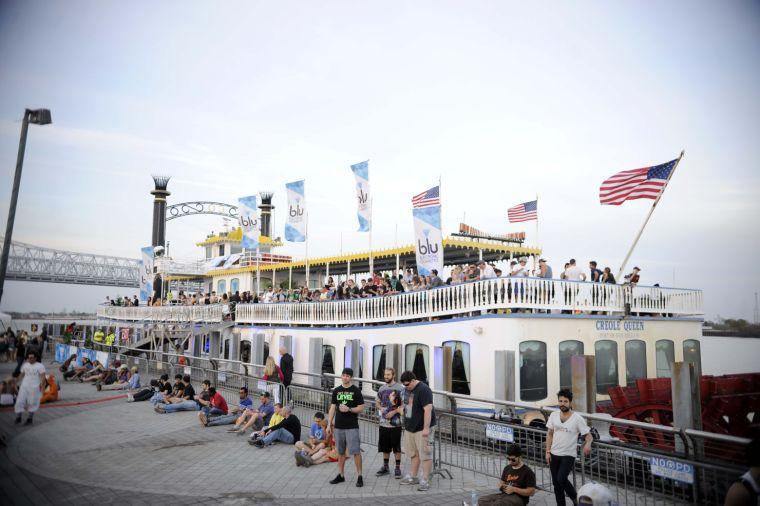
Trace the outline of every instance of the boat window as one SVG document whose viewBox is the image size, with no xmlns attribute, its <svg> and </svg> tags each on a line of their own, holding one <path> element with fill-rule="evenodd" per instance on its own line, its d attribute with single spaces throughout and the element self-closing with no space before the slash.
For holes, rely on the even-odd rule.
<svg viewBox="0 0 760 506">
<path fill-rule="evenodd" d="M 386 367 L 386 345 L 375 345 L 373 348 L 373 379 L 380 381 L 384 381 L 384 371 Z M 379 390 L 379 385 L 373 383 L 372 387 L 375 391 Z"/>
<path fill-rule="evenodd" d="M 251 342 L 247 341 L 241 341 L 240 346 L 240 356 L 239 360 L 244 363 L 250 363 L 251 359 Z"/>
<path fill-rule="evenodd" d="M 206 259 L 211 259 L 212 257 L 212 248 L 211 246 L 207 246 L 206 249 Z"/>
<path fill-rule="evenodd" d="M 230 340 L 226 339 L 224 342 L 223 357 L 225 360 L 229 360 L 230 344 Z"/>
<path fill-rule="evenodd" d="M 584 352 L 584 346 L 583 342 L 575 340 L 568 340 L 559 343 L 559 363 L 560 389 L 570 389 L 572 386 L 571 356 L 582 356 Z"/>
<path fill-rule="evenodd" d="M 646 345 L 645 341 L 641 340 L 629 340 L 625 344 L 626 378 L 626 386 L 634 386 L 637 379 L 643 379 L 647 378 L 647 368 Z"/>
<path fill-rule="evenodd" d="M 683 345 L 683 361 L 686 363 L 694 363 L 697 374 L 701 376 L 701 349 L 699 340 L 690 339 L 688 340 L 684 340 Z"/>
<path fill-rule="evenodd" d="M 334 346 L 327 345 L 323 345 L 322 348 L 323 353 L 321 371 L 323 373 L 335 374 L 334 362 L 335 348 Z"/>
<path fill-rule="evenodd" d="M 548 394 L 547 375 L 547 366 L 546 343 L 534 340 L 521 342 L 519 346 L 520 360 L 520 398 L 524 401 L 536 401 L 546 398 Z"/>
<path fill-rule="evenodd" d="M 218 256 L 224 256 L 224 244 L 220 245 L 219 244 L 218 251 Z"/>
<path fill-rule="evenodd" d="M 270 356 L 269 353 L 269 343 L 268 343 L 265 338 L 263 348 L 264 348 L 263 363 L 264 364 L 266 363 L 266 359 Z"/>
<path fill-rule="evenodd" d="M 608 389 L 612 387 L 618 386 L 618 366 L 617 343 L 611 340 L 599 340 L 595 344 L 596 380 L 597 390 L 598 394 L 608 395 Z"/>
<path fill-rule="evenodd" d="M 217 292 L 218 296 L 222 297 L 222 294 L 226 293 L 226 280 L 222 279 L 218 281 L 217 288 Z"/>
<path fill-rule="evenodd" d="M 443 345 L 452 349 L 452 393 L 470 395 L 470 345 L 462 341 L 444 341 Z"/>
<path fill-rule="evenodd" d="M 671 340 L 658 340 L 656 343 L 656 365 L 657 377 L 671 377 L 672 373 L 672 366 L 675 361 L 674 354 L 674 342 Z"/>
<path fill-rule="evenodd" d="M 409 370 L 414 373 L 416 378 L 422 382 L 428 384 L 429 356 L 429 348 L 427 345 L 415 343 L 405 345 L 405 370 Z"/>
<path fill-rule="evenodd" d="M 232 278 L 230 282 L 230 290 L 233 294 L 238 291 L 239 291 L 239 278 Z"/>
</svg>

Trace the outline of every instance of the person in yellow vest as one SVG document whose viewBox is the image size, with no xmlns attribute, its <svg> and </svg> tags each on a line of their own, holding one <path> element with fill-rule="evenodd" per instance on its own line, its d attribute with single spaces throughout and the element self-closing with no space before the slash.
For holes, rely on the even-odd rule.
<svg viewBox="0 0 760 506">
<path fill-rule="evenodd" d="M 97 329 L 99 330 L 96 330 L 93 336 L 93 338 L 94 342 L 99 343 L 103 343 L 104 333 L 101 329 Z"/>
<path fill-rule="evenodd" d="M 108 346 L 113 346 L 116 339 L 115 332 L 111 332 L 106 336 L 105 340 L 105 344 Z"/>
</svg>

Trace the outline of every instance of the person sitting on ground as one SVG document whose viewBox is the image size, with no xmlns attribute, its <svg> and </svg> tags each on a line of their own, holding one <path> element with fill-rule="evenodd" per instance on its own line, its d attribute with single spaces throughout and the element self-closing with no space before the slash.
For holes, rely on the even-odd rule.
<svg viewBox="0 0 760 506">
<path fill-rule="evenodd" d="M 184 386 L 182 396 L 178 398 L 172 398 L 170 403 L 158 403 L 153 410 L 160 414 L 177 412 L 178 411 L 197 411 L 201 407 L 195 399 L 195 391 L 191 384 L 191 379 L 190 375 L 184 375 L 182 378 L 182 382 Z"/>
<path fill-rule="evenodd" d="M 237 406 L 232 407 L 226 415 L 210 416 L 206 417 L 203 413 L 199 413 L 199 418 L 202 424 L 207 427 L 234 424 L 239 417 L 247 410 L 252 409 L 253 405 L 253 401 L 248 394 L 248 388 L 244 386 L 240 388 L 239 393 L 240 400 Z M 203 417 L 205 417 L 205 423 L 204 422 Z"/>
<path fill-rule="evenodd" d="M 76 365 L 76 361 L 77 355 L 73 354 L 64 361 L 59 368 L 60 372 L 64 373 L 64 378 L 69 370 L 73 370 Z"/>
<path fill-rule="evenodd" d="M 536 493 L 536 481 L 534 472 L 526 465 L 522 462 L 522 449 L 516 444 L 511 444 L 507 450 L 507 457 L 508 463 L 503 470 L 498 485 L 499 492 L 495 494 L 480 497 L 478 501 L 478 505 L 489 505 L 522 506 L 528 504 L 530 497 Z"/>
<path fill-rule="evenodd" d="M 260 430 L 252 432 L 249 438 L 249 442 L 254 441 L 261 437 L 268 428 L 272 425 L 277 425 L 283 420 L 283 416 L 281 412 L 282 408 L 283 407 L 281 403 L 275 403 L 273 406 L 273 412 L 268 422 L 265 422 L 263 427 Z"/>
<path fill-rule="evenodd" d="M 237 419 L 234 427 L 227 430 L 230 432 L 237 432 L 239 436 L 243 434 L 251 427 L 255 431 L 259 431 L 270 423 L 271 418 L 274 414 L 276 409 L 272 403 L 269 392 L 264 391 L 260 393 L 260 404 L 257 409 L 249 408 L 244 410 Z"/>
<path fill-rule="evenodd" d="M 63 376 L 65 380 L 70 380 L 77 379 L 84 374 L 93 368 L 92 362 L 86 357 L 82 357 L 82 366 L 76 366 L 68 371 Z"/>
<path fill-rule="evenodd" d="M 175 380 L 172 391 L 172 397 L 181 398 L 184 391 L 185 384 L 183 382 L 183 374 L 175 374 Z"/>
<path fill-rule="evenodd" d="M 172 395 L 173 391 L 173 387 L 168 378 L 168 374 L 162 374 L 158 381 L 158 390 L 150 399 L 150 401 L 154 406 L 158 403 L 164 403 L 168 402 Z"/>
<path fill-rule="evenodd" d="M 296 462 L 297 466 L 309 467 L 315 465 L 326 463 L 333 463 L 338 462 L 339 457 L 334 438 L 330 437 L 326 442 L 324 446 L 307 455 L 302 452 L 296 452 Z"/>
<path fill-rule="evenodd" d="M 40 402 L 41 404 L 49 402 L 53 402 L 59 400 L 59 388 L 55 379 L 54 374 L 50 374 L 45 377 L 45 386 Z"/>
<path fill-rule="evenodd" d="M 155 395 L 158 390 L 160 386 L 159 380 L 155 379 L 151 379 L 149 388 L 142 389 L 136 393 L 127 392 L 127 402 L 137 402 L 146 401 L 150 399 Z"/>
<path fill-rule="evenodd" d="M 96 383 L 96 387 L 98 391 L 105 390 L 120 390 L 129 388 L 129 382 L 130 380 L 129 371 L 126 364 L 122 364 L 119 368 L 117 373 L 117 377 L 116 381 L 108 385 L 104 385 L 100 382 Z"/>
<path fill-rule="evenodd" d="M 288 444 L 292 444 L 300 440 L 301 432 L 301 424 L 296 415 L 292 414 L 290 406 L 285 406 L 280 410 L 283 420 L 276 424 L 270 425 L 267 429 L 263 431 L 263 435 L 255 441 L 251 441 L 251 444 L 260 448 L 267 446 L 279 441 Z"/>
<path fill-rule="evenodd" d="M 217 392 L 215 387 L 210 386 L 207 390 L 209 397 L 208 401 L 199 400 L 201 407 L 201 411 L 199 414 L 199 418 L 203 426 L 206 426 L 209 417 L 212 416 L 228 415 L 228 406 L 223 396 Z"/>
<path fill-rule="evenodd" d="M 109 368 L 104 367 L 103 364 L 96 360 L 93 363 L 93 367 L 94 368 L 80 376 L 80 382 L 93 382 L 102 381 Z"/>
<path fill-rule="evenodd" d="M 310 428 L 309 436 L 306 442 L 298 441 L 295 442 L 296 450 L 298 452 L 303 452 L 304 455 L 310 455 L 325 446 L 326 431 L 327 425 L 324 413 L 318 411 L 314 416 L 314 421 Z"/>
</svg>

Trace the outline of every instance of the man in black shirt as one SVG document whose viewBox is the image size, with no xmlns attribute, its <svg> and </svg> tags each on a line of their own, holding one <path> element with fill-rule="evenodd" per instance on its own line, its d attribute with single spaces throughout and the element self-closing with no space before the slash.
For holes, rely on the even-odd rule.
<svg viewBox="0 0 760 506">
<path fill-rule="evenodd" d="M 284 406 L 279 413 L 285 418 L 279 423 L 269 427 L 264 432 L 264 437 L 256 440 L 252 445 L 262 448 L 272 444 L 278 440 L 287 444 L 295 444 L 296 441 L 300 441 L 301 431 L 301 424 L 296 415 L 292 414 L 290 406 Z"/>
<path fill-rule="evenodd" d="M 499 484 L 498 482 L 499 493 L 481 497 L 478 501 L 478 505 L 484 505 L 525 506 L 529 501 L 529 497 L 535 494 L 536 488 L 535 474 L 522 460 L 522 450 L 517 444 L 511 444 L 507 451 L 507 455 L 508 465 L 504 467 Z"/>
<path fill-rule="evenodd" d="M 363 487 L 362 464 L 358 418 L 358 414 L 363 412 L 364 406 L 364 400 L 360 389 L 352 384 L 353 372 L 352 368 L 344 368 L 341 377 L 341 384 L 332 391 L 332 398 L 328 416 L 328 435 L 333 432 L 337 448 L 339 473 L 330 483 L 337 484 L 345 481 L 344 473 L 347 448 L 349 454 L 353 455 L 358 476 L 356 486 Z"/>
<path fill-rule="evenodd" d="M 401 376 L 400 381 L 406 390 L 405 405 L 405 429 L 403 447 L 404 452 L 411 458 L 410 472 L 400 483 L 406 485 L 413 485 L 418 484 L 418 491 L 427 491 L 429 487 L 429 479 L 432 468 L 432 448 L 431 443 L 432 429 L 436 423 L 435 413 L 433 407 L 433 397 L 432 392 L 428 386 L 418 380 L 413 372 L 405 371 Z M 422 460 L 422 480 L 417 478 L 418 471 L 420 466 Z"/>
<path fill-rule="evenodd" d="M 292 380 L 292 376 L 294 371 L 293 360 L 293 356 L 289 354 L 287 350 L 284 346 L 280 346 L 279 352 L 281 356 L 280 364 L 280 368 L 283 374 L 283 385 L 287 388 L 291 384 Z"/>
<path fill-rule="evenodd" d="M 195 391 L 190 382 L 191 380 L 190 375 L 185 375 L 182 377 L 183 389 L 180 398 L 172 398 L 169 404 L 160 403 L 153 409 L 158 413 L 170 413 L 178 411 L 196 411 L 200 409 L 200 406 L 195 399 Z"/>
</svg>

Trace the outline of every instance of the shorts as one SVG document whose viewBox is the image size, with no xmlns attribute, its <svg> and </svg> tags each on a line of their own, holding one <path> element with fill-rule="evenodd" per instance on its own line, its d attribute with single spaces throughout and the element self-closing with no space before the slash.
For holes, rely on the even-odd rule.
<svg viewBox="0 0 760 506">
<path fill-rule="evenodd" d="M 430 434 L 427 438 L 423 437 L 421 430 L 417 432 L 410 432 L 406 431 L 404 434 L 404 439 L 403 443 L 404 447 L 404 451 L 408 457 L 412 458 L 419 454 L 421 461 L 427 461 L 432 460 L 432 441 L 434 428 L 431 427 Z"/>
<path fill-rule="evenodd" d="M 378 452 L 383 453 L 392 453 L 401 454 L 401 445 L 402 427 L 389 427 L 379 426 Z"/>
<path fill-rule="evenodd" d="M 344 456 L 347 448 L 349 455 L 360 455 L 361 451 L 361 446 L 359 428 L 345 429 L 336 429 L 334 431 L 334 436 L 338 454 Z"/>
</svg>

